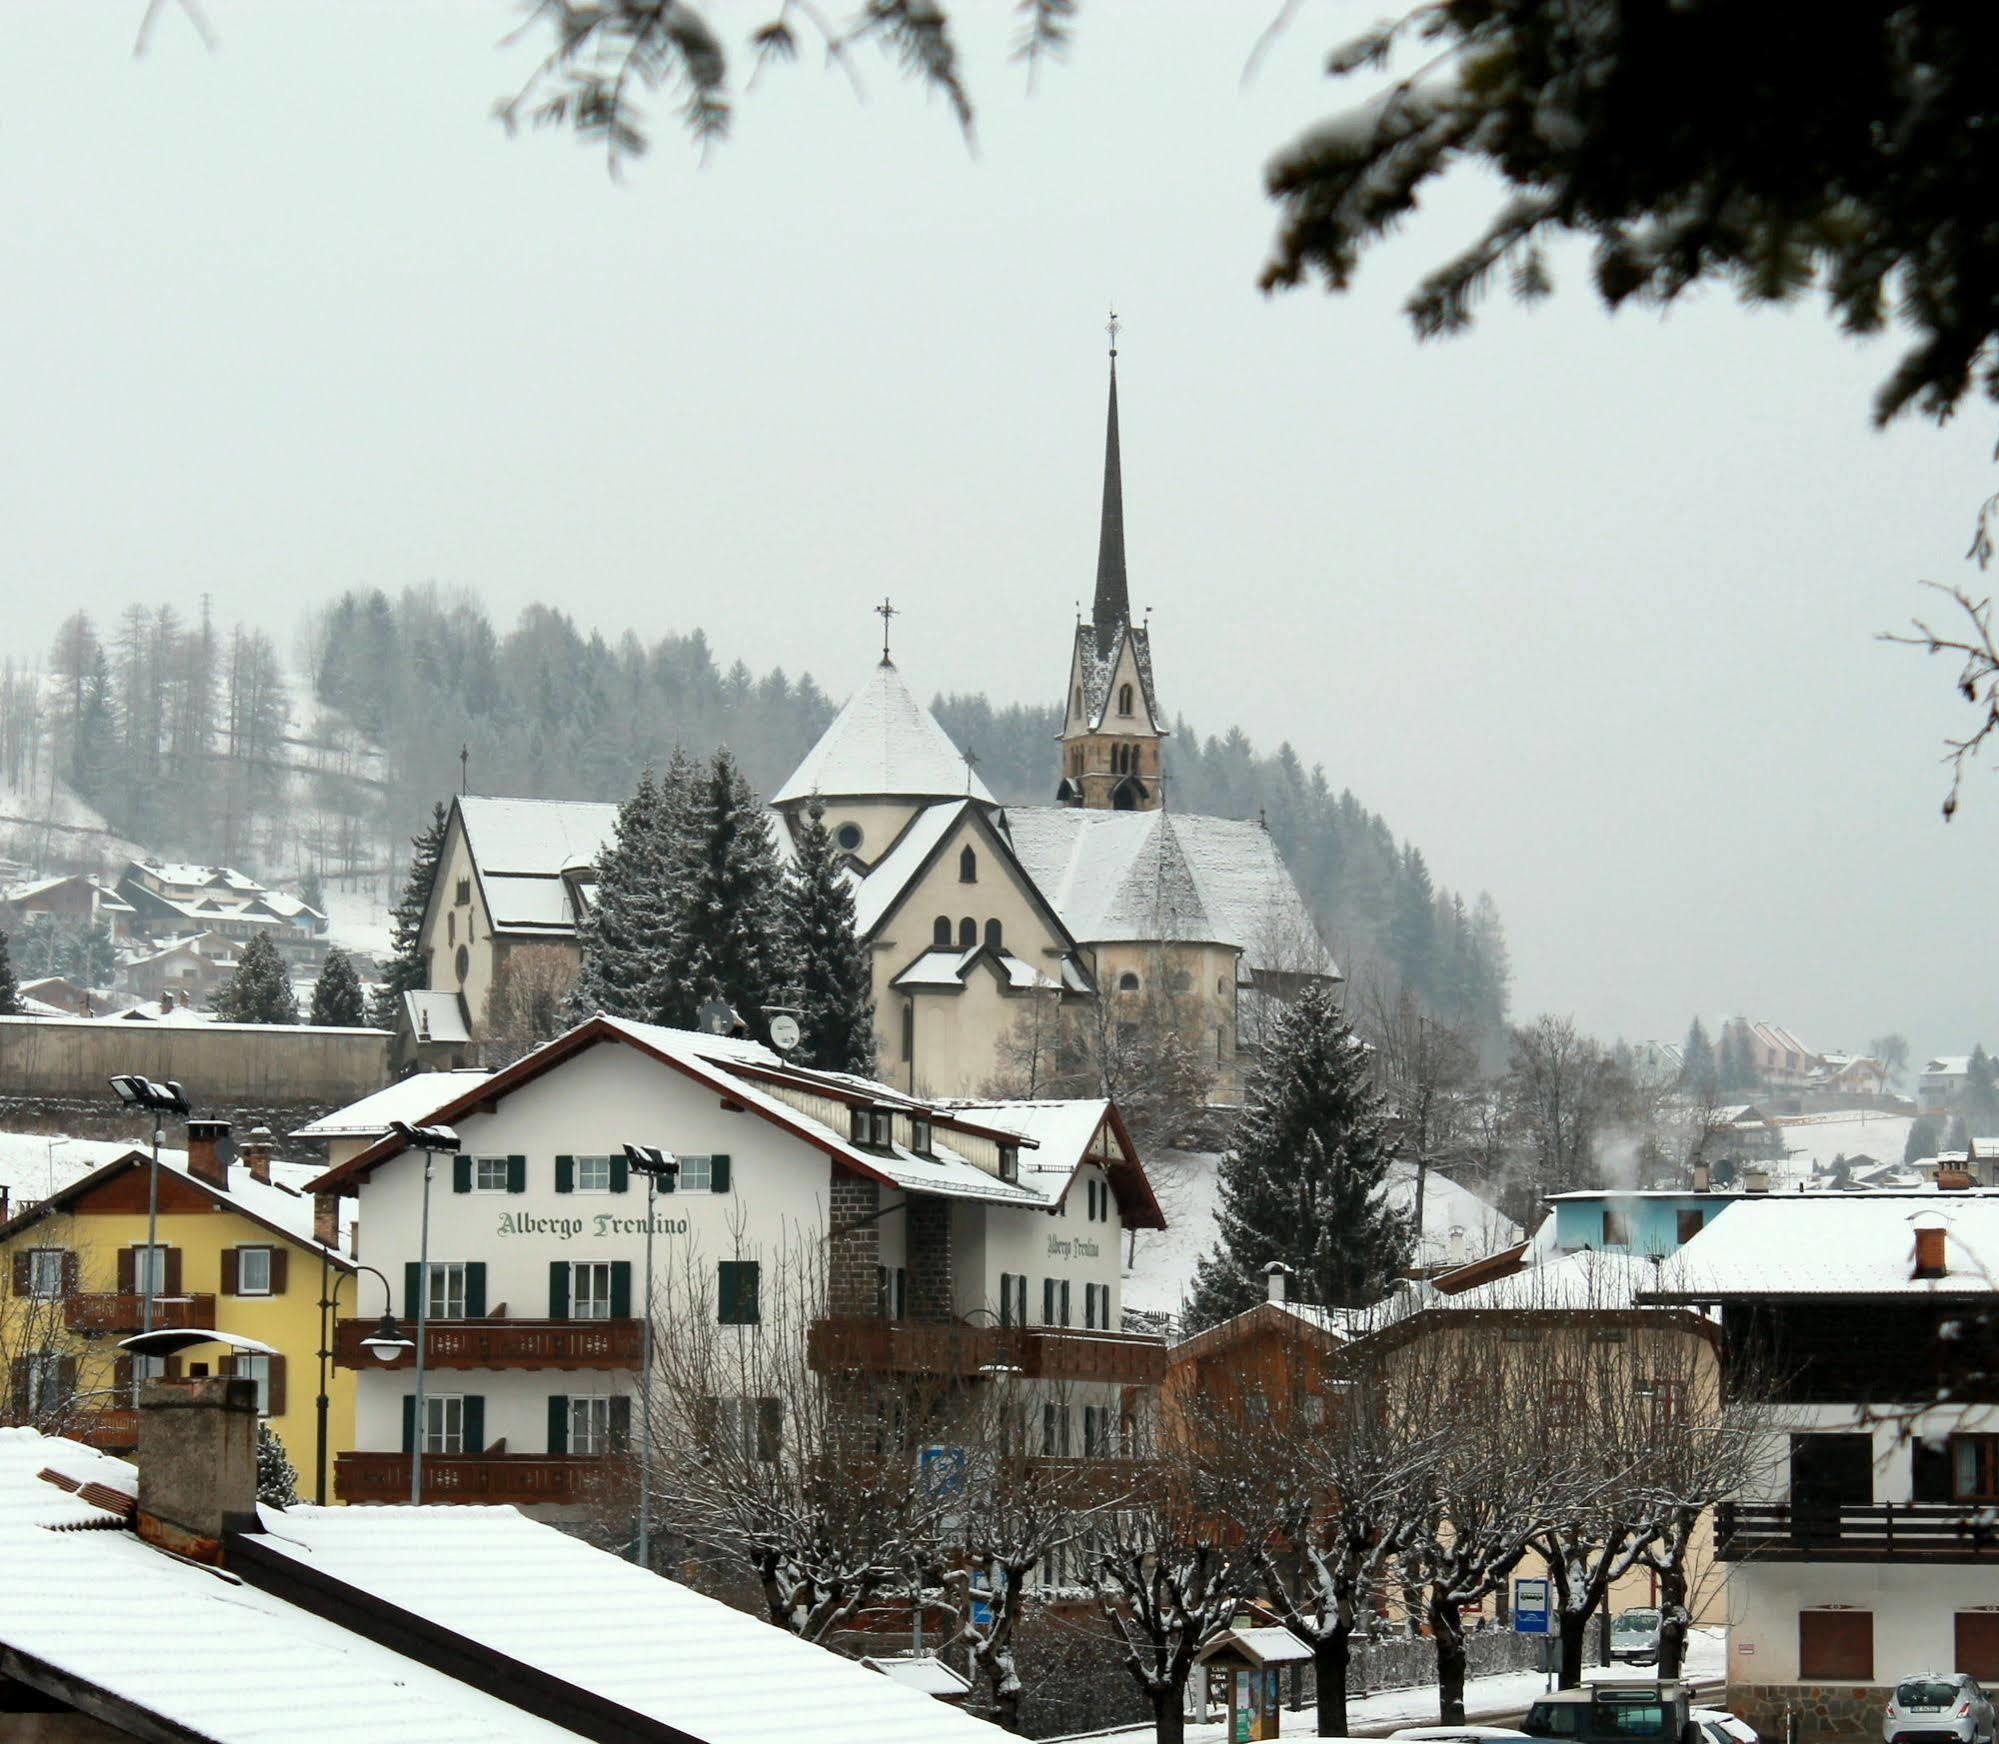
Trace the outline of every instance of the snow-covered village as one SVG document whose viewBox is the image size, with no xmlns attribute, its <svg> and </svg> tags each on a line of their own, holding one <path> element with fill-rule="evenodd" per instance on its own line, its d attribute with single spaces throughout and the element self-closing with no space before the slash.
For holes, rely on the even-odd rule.
<svg viewBox="0 0 1999 1744">
<path fill-rule="evenodd" d="M 1228 7 L 1136 1 L 109 0 L 0 10 L 9 384 L 0 420 L 0 1742 L 186 1744 L 1241 1744 L 1278 1738 L 1641 1744 L 1999 1744 L 1999 635 L 1991 607 L 1999 353 L 1999 29 L 1976 8 L 1903 0 L 1765 22 L 1720 0 Z"/>
</svg>

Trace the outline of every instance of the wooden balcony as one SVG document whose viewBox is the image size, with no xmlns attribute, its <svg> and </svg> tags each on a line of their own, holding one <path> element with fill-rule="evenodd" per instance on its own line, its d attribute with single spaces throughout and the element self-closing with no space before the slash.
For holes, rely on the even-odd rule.
<svg viewBox="0 0 1999 1744">
<path fill-rule="evenodd" d="M 642 1321 L 632 1318 L 615 1320 L 433 1320 L 425 1326 L 426 1368 L 440 1370 L 493 1369 L 598 1370 L 635 1371 L 641 1366 Z M 361 1347 L 362 1340 L 374 1334 L 378 1320 L 342 1319 L 336 1324 L 335 1361 L 344 1368 L 413 1368 L 414 1350 L 385 1365 Z M 401 1335 L 414 1339 L 414 1324 L 400 1323 Z"/>
<path fill-rule="evenodd" d="M 144 1321 L 144 1296 L 136 1293 L 74 1294 L 64 1299 L 64 1321 L 69 1331 L 86 1334 L 138 1332 Z M 174 1296 L 156 1295 L 153 1300 L 155 1329 L 214 1328 L 215 1298 L 212 1294 L 182 1295 Z"/>
<path fill-rule="evenodd" d="M 426 1503 L 533 1504 L 578 1504 L 596 1501 L 616 1484 L 623 1463 L 606 1457 L 511 1454 L 457 1455 L 432 1454 L 424 1456 L 421 1500 Z M 410 1498 L 410 1455 L 399 1452 L 343 1452 L 336 1455 L 335 1485 L 337 1500 L 346 1503 L 404 1503 Z"/>
<path fill-rule="evenodd" d="M 127 1452 L 137 1447 L 137 1410 L 129 1406 L 111 1407 L 90 1412 L 69 1428 L 68 1433 L 90 1447 L 113 1452 Z"/>
<path fill-rule="evenodd" d="M 1806 1504 L 1721 1503 L 1716 1510 L 1716 1556 L 1723 1560 L 1830 1561 L 1999 1562 L 1999 1532 L 1991 1505 L 1978 1503 Z"/>
<path fill-rule="evenodd" d="M 822 1372 L 836 1370 L 973 1378 L 992 1365 L 1006 1365 L 1032 1380 L 1157 1386 L 1166 1370 L 1166 1346 L 1163 1338 L 1070 1328 L 1014 1327 L 853 1317 L 818 1320 L 809 1329 L 808 1354 L 812 1367 Z"/>
<path fill-rule="evenodd" d="M 1050 1483 L 1070 1507 L 1111 1507 L 1141 1496 L 1159 1468 L 1154 1461 L 1112 1456 L 1068 1457 L 1033 1456 L 1027 1461 L 1032 1471 Z"/>
</svg>

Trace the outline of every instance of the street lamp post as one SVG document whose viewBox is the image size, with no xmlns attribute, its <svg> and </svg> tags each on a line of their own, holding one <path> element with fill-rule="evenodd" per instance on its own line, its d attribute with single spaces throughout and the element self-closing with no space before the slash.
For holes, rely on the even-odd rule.
<svg viewBox="0 0 1999 1744">
<path fill-rule="evenodd" d="M 191 1114 L 191 1106 L 179 1082 L 170 1080 L 162 1084 L 139 1075 L 122 1074 L 110 1078 L 111 1086 L 125 1104 L 153 1114 L 148 1196 L 148 1229 L 145 1276 L 142 1300 L 142 1331 L 149 1333 L 153 1330 L 159 1266 L 157 1236 L 159 1166 L 165 1116 L 170 1113 L 185 1117 Z"/>
<path fill-rule="evenodd" d="M 412 1505 L 421 1504 L 421 1473 L 426 1432 L 425 1409 L 425 1375 L 428 1286 L 428 1229 L 430 1190 L 435 1153 L 456 1154 L 461 1146 L 454 1129 L 443 1126 L 418 1126 L 398 1120 L 390 1125 L 405 1144 L 422 1150 L 424 1156 L 415 1342 L 415 1384 L 412 1423 L 410 1498 Z"/>
<path fill-rule="evenodd" d="M 629 1168 L 647 1180 L 644 1307 L 642 1322 L 642 1356 L 640 1400 L 640 1500 L 636 1559 L 640 1566 L 649 1568 L 651 1514 L 650 1471 L 652 1450 L 653 1276 L 654 1228 L 658 1180 L 677 1178 L 679 1161 L 661 1148 L 627 1144 L 624 1148 Z"/>
<path fill-rule="evenodd" d="M 323 1506 L 327 1501 L 328 1429 L 330 1404 L 329 1383 L 333 1320 L 341 1285 L 351 1275 L 366 1272 L 380 1280 L 384 1290 L 384 1315 L 375 1333 L 361 1343 L 377 1360 L 389 1364 L 400 1354 L 414 1349 L 412 1341 L 402 1336 L 392 1314 L 392 1291 L 387 1277 L 376 1268 L 356 1263 L 352 1273 L 342 1270 L 327 1287 L 325 1262 L 323 1258 L 318 1392 L 315 1403 L 317 1431 L 315 1502 Z"/>
</svg>

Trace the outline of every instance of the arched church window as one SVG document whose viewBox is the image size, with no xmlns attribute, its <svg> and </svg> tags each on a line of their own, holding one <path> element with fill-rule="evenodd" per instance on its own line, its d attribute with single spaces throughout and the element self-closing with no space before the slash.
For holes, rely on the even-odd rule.
<svg viewBox="0 0 1999 1744">
<path fill-rule="evenodd" d="M 1136 973 L 1128 971 L 1119 975 L 1118 986 L 1120 992 L 1138 992 L 1140 987 L 1140 979 Z"/>
<path fill-rule="evenodd" d="M 939 948 L 950 948 L 952 941 L 952 924 L 949 916 L 939 915 L 935 920 L 933 926 L 933 945 Z"/>
<path fill-rule="evenodd" d="M 841 824 L 835 838 L 838 845 L 844 850 L 850 852 L 858 850 L 863 840 L 863 832 L 858 824 L 851 822 Z"/>
<path fill-rule="evenodd" d="M 984 944 L 990 951 L 998 952 L 1003 949 L 1002 922 L 996 918 L 990 918 L 985 921 L 984 932 Z"/>
<path fill-rule="evenodd" d="M 1131 684 L 1127 683 L 1120 686 L 1119 695 L 1119 715 L 1124 716 L 1129 716 L 1133 714 L 1133 688 Z"/>
<path fill-rule="evenodd" d="M 963 849 L 959 858 L 959 878 L 961 882 L 972 883 L 977 881 L 977 857 L 975 851 L 968 845 Z"/>
<path fill-rule="evenodd" d="M 976 921 L 971 917 L 964 917 L 960 920 L 957 944 L 960 950 L 970 950 L 976 947 L 978 940 L 978 930 Z"/>
</svg>

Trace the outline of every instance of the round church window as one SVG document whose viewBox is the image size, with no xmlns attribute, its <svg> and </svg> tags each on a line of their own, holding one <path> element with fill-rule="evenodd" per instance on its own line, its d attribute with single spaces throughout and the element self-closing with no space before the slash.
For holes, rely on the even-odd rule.
<svg viewBox="0 0 1999 1744">
<path fill-rule="evenodd" d="M 858 823 L 848 822 L 839 826 L 835 838 L 839 847 L 846 851 L 851 852 L 858 850 L 863 840 L 863 833 Z"/>
<path fill-rule="evenodd" d="M 469 953 L 466 946 L 459 945 L 455 954 L 455 963 L 456 977 L 461 985 L 465 982 L 469 967 Z"/>
</svg>

